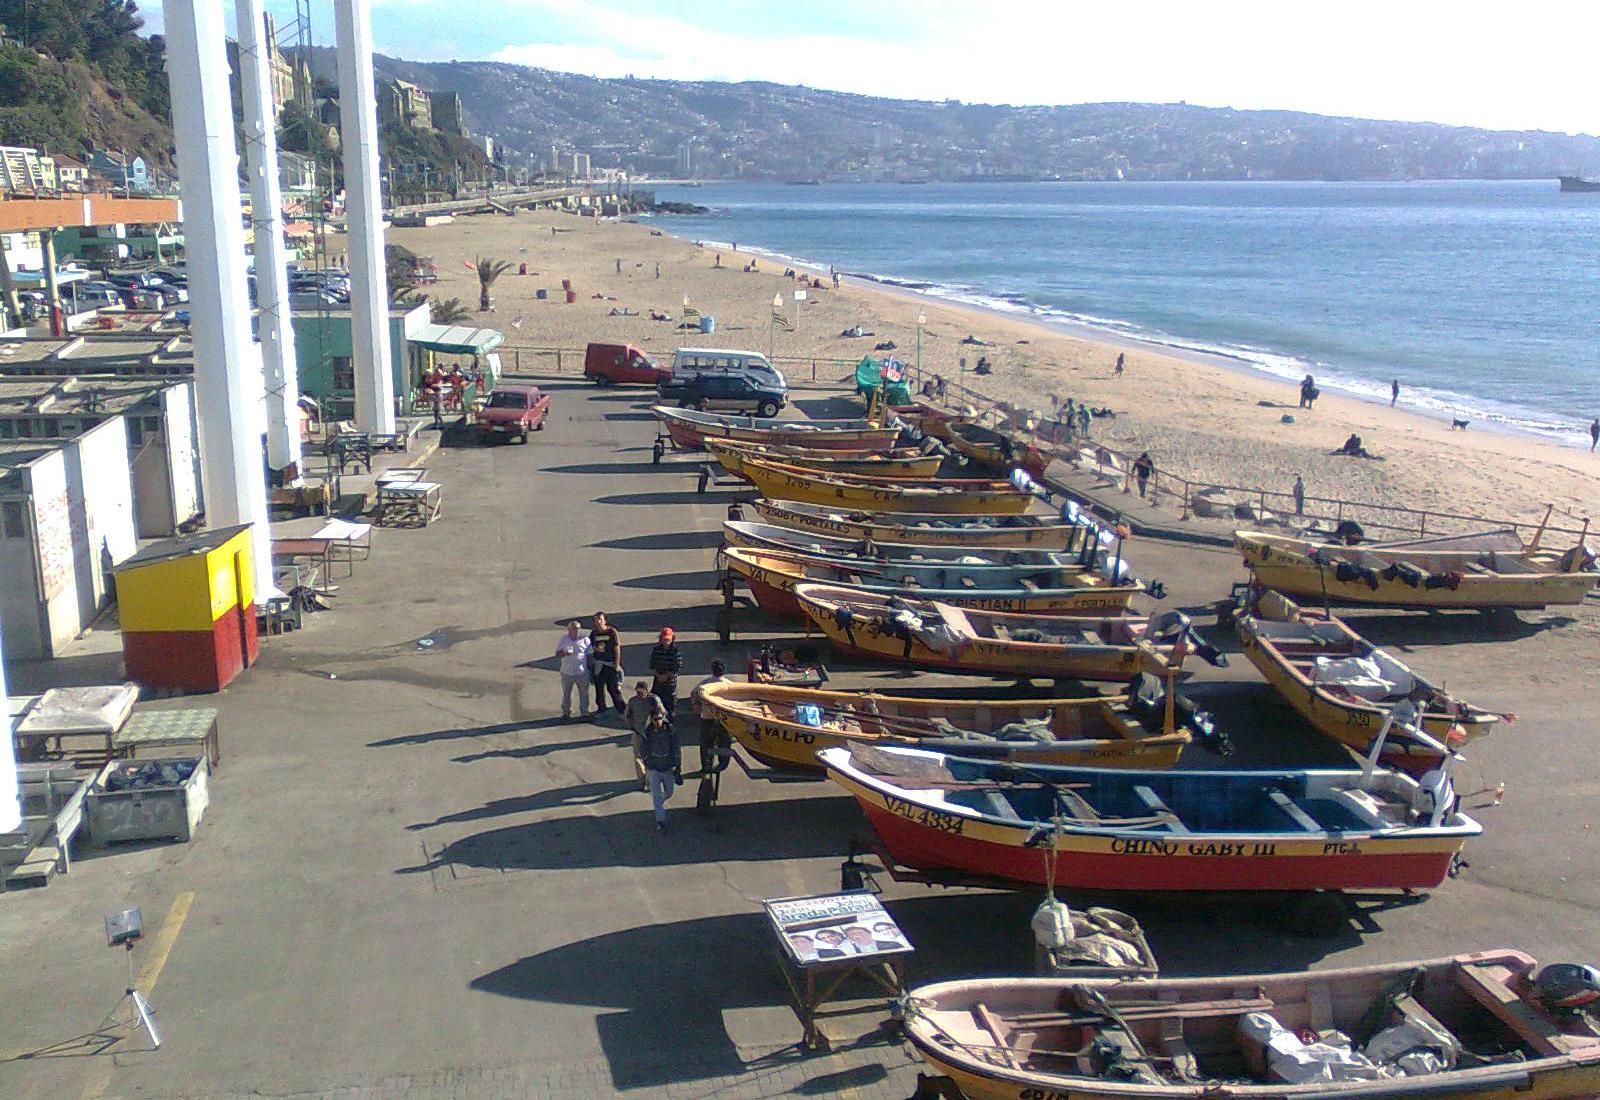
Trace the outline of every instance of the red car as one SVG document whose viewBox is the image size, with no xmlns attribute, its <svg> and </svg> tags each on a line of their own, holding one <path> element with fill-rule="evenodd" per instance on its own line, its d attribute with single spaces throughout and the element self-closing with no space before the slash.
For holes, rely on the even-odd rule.
<svg viewBox="0 0 1600 1100">
<path fill-rule="evenodd" d="M 519 442 L 526 443 L 528 432 L 542 430 L 549 408 L 550 398 L 535 386 L 507 384 L 497 387 L 477 415 L 477 424 L 483 437 L 517 438 Z"/>
<path fill-rule="evenodd" d="M 584 376 L 603 386 L 618 384 L 633 384 L 654 386 L 671 377 L 670 369 L 661 367 L 647 354 L 631 345 L 623 344 L 589 343 L 586 348 Z"/>
</svg>

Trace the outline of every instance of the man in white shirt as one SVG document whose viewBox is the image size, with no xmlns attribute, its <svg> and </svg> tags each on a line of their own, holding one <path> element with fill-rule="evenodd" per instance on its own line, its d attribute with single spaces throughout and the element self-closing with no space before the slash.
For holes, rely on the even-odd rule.
<svg viewBox="0 0 1600 1100">
<path fill-rule="evenodd" d="M 558 642 L 554 655 L 559 659 L 562 691 L 562 717 L 567 720 L 571 720 L 571 696 L 577 687 L 580 716 L 586 718 L 588 713 L 588 694 L 590 639 L 584 634 L 580 623 L 574 620 Z"/>
</svg>

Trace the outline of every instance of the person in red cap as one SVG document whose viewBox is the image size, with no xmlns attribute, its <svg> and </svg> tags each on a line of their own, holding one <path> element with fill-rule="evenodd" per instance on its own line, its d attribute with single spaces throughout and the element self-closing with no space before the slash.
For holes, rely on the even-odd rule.
<svg viewBox="0 0 1600 1100">
<path fill-rule="evenodd" d="M 678 674 L 682 666 L 682 656 L 674 640 L 675 634 L 671 627 L 665 627 L 660 631 L 659 640 L 650 653 L 648 665 L 653 677 L 651 692 L 660 700 L 669 719 L 675 712 Z"/>
</svg>

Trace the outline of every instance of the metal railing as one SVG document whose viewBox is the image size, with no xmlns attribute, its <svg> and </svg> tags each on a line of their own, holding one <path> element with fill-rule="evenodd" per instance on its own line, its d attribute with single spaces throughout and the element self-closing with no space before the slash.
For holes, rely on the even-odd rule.
<svg viewBox="0 0 1600 1100">
<path fill-rule="evenodd" d="M 582 375 L 586 351 L 584 347 L 569 347 L 503 344 L 495 350 L 501 356 L 502 371 L 507 374 L 540 373 L 562 374 L 569 371 Z M 853 373 L 860 360 L 812 356 L 774 356 L 771 361 L 794 380 L 798 378 L 819 385 L 841 385 L 853 388 Z M 842 381 L 835 372 L 844 374 Z"/>
<path fill-rule="evenodd" d="M 1306 495 L 1297 501 L 1294 492 L 1230 484 L 1191 477 L 1156 465 L 1146 482 L 1142 501 L 1154 508 L 1176 507 L 1180 522 L 1194 517 L 1215 519 L 1230 525 L 1258 520 L 1268 514 L 1292 515 L 1297 522 L 1337 525 L 1349 519 L 1360 523 L 1363 528 L 1417 538 L 1493 528 L 1571 536 L 1581 540 L 1589 534 L 1589 517 L 1559 511 L 1578 525 L 1564 526 L 1541 519 L 1509 519 L 1343 498 Z M 1080 469 L 1085 469 L 1084 451 L 1092 457 L 1087 471 L 1125 494 L 1134 494 L 1138 483 L 1132 468 L 1138 457 L 1134 453 L 1096 443 L 1091 434 L 1046 435 L 1037 430 L 1047 422 L 1036 411 L 1019 409 L 962 383 L 945 381 L 944 404 L 968 404 L 1044 452 Z M 1206 517 L 1195 508 L 1196 499 L 1214 496 L 1227 514 Z M 1232 510 L 1244 504 L 1254 505 L 1254 516 L 1235 515 Z"/>
</svg>

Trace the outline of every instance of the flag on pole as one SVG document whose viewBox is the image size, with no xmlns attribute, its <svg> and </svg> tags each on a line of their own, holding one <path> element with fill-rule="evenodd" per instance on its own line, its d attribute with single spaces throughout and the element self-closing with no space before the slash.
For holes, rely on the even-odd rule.
<svg viewBox="0 0 1600 1100">
<path fill-rule="evenodd" d="M 683 307 L 683 320 L 686 322 L 698 322 L 701 313 L 695 308 L 687 305 Z"/>
<path fill-rule="evenodd" d="M 792 331 L 794 327 L 781 308 L 775 307 L 772 313 L 772 321 L 777 327 L 787 331 Z"/>
</svg>

